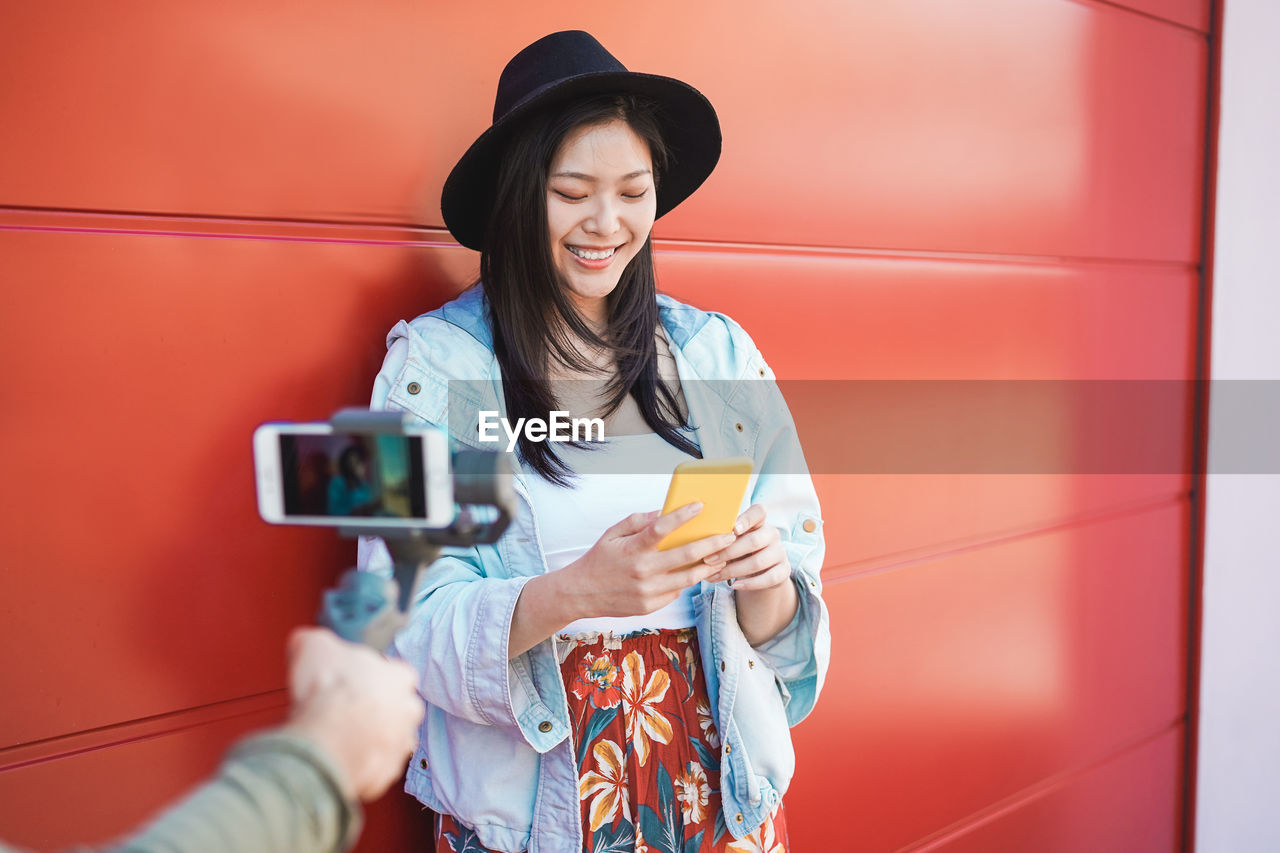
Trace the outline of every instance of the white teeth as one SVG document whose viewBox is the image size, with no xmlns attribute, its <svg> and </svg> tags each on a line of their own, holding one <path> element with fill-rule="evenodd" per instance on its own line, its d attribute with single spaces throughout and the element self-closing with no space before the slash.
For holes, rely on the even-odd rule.
<svg viewBox="0 0 1280 853">
<path fill-rule="evenodd" d="M 616 247 L 605 251 L 601 251 L 597 252 L 584 250 L 573 246 L 568 246 L 569 251 L 584 259 L 591 260 L 602 260 L 612 256 L 616 252 Z"/>
</svg>

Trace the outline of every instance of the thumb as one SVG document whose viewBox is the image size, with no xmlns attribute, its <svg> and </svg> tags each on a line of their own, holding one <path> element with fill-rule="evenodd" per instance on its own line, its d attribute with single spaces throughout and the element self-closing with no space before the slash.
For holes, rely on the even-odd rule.
<svg viewBox="0 0 1280 853">
<path fill-rule="evenodd" d="M 608 533 L 615 537 L 631 536 L 645 529 L 661 513 L 658 511 L 631 513 L 609 529 Z"/>
</svg>

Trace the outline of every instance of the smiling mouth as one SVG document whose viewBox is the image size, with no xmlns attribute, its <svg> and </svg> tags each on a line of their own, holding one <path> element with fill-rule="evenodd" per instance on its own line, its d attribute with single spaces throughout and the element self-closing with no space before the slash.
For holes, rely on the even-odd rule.
<svg viewBox="0 0 1280 853">
<path fill-rule="evenodd" d="M 569 245 L 568 250 L 576 256 L 585 260 L 599 261 L 611 258 L 616 252 L 618 247 L 614 247 L 604 250 L 587 250 L 575 246 Z"/>
</svg>

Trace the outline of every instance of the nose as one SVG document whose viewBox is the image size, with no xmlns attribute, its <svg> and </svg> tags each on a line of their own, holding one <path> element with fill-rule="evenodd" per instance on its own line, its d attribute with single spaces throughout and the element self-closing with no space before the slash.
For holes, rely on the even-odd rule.
<svg viewBox="0 0 1280 853">
<path fill-rule="evenodd" d="M 617 200 L 613 199 L 606 193 L 596 195 L 595 203 L 587 220 L 584 224 L 584 229 L 589 233 L 604 236 L 610 236 L 617 232 L 621 226 Z"/>
</svg>

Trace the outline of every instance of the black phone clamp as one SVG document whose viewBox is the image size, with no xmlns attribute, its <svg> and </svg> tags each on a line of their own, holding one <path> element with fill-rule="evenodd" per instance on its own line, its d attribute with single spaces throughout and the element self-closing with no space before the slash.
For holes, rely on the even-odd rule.
<svg viewBox="0 0 1280 853">
<path fill-rule="evenodd" d="M 372 572 L 351 569 L 344 573 L 337 586 L 324 592 L 317 621 L 349 641 L 360 642 L 379 649 L 388 649 L 395 635 L 408 621 L 408 612 L 421 572 L 437 559 L 443 546 L 465 547 L 496 542 L 517 512 L 509 454 L 488 451 L 460 450 L 451 455 L 454 501 L 460 508 L 449 526 L 443 528 L 369 527 L 339 527 L 339 534 L 351 538 L 366 536 L 383 538 L 394 563 L 391 579 Z M 344 408 L 330 419 L 335 433 L 376 433 L 401 434 L 413 418 L 406 413 Z M 493 517 L 477 522 L 478 508 L 490 507 L 482 514 Z"/>
</svg>

